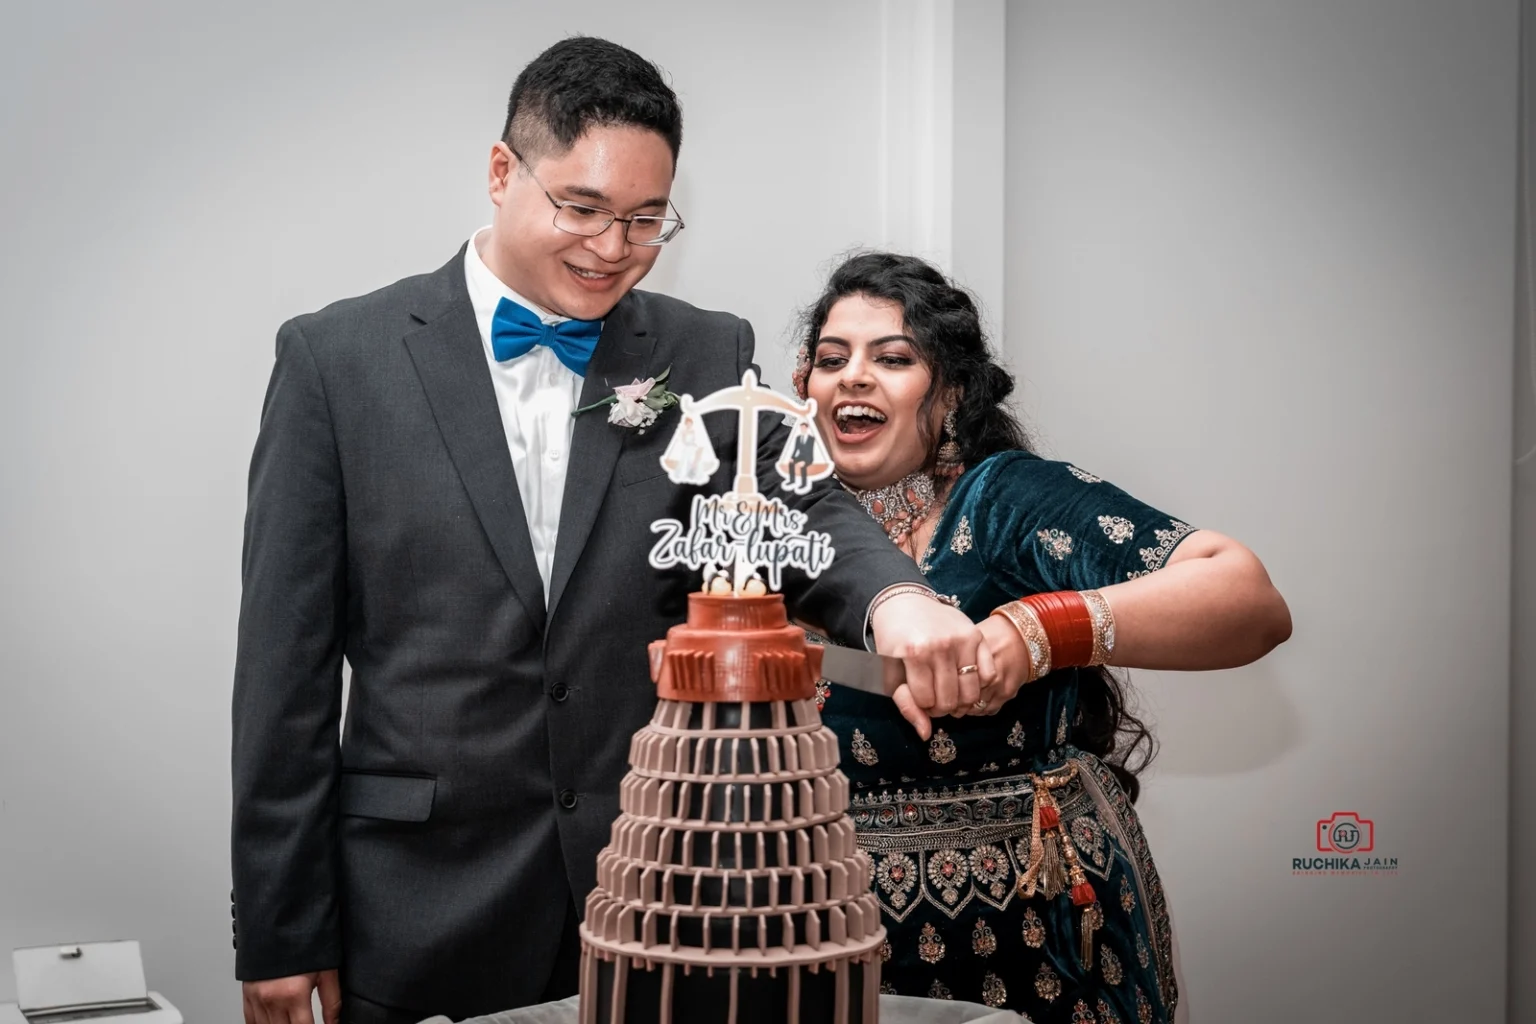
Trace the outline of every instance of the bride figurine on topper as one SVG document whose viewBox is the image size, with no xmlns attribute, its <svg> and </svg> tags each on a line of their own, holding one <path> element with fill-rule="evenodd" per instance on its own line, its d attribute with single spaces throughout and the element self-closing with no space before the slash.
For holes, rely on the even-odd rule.
<svg viewBox="0 0 1536 1024">
<path fill-rule="evenodd" d="M 674 483 L 701 485 L 706 484 L 720 465 L 709 436 L 699 415 L 691 409 L 691 403 L 685 403 L 680 423 L 662 456 L 661 463 Z"/>
</svg>

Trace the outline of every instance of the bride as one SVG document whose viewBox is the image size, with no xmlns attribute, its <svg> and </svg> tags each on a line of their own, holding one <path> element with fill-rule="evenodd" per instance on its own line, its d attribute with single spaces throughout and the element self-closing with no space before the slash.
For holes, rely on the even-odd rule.
<svg viewBox="0 0 1536 1024">
<path fill-rule="evenodd" d="M 818 402 L 818 423 L 841 481 L 924 573 L 932 587 L 981 625 L 999 676 L 951 714 L 933 721 L 907 703 L 917 736 L 892 700 L 822 683 L 823 720 L 838 734 L 842 765 L 854 787 L 852 813 L 861 846 L 871 854 L 886 929 L 884 992 L 975 1001 L 1021 1011 L 1037 1022 L 1146 1024 L 1173 1021 L 1178 1000 L 1169 909 L 1133 803 L 1139 788 L 1127 756 L 1152 742 L 1145 726 L 1127 710 L 1123 687 L 1108 666 L 1208 671 L 1253 662 L 1290 636 L 1290 613 L 1257 557 L 1240 543 L 1155 509 L 1080 467 L 1035 456 L 1004 402 L 1014 383 L 988 352 L 974 302 L 933 267 L 916 258 L 872 252 L 841 264 L 808 316 L 795 389 Z M 955 708 L 958 695 L 911 693 L 918 707 Z"/>
</svg>

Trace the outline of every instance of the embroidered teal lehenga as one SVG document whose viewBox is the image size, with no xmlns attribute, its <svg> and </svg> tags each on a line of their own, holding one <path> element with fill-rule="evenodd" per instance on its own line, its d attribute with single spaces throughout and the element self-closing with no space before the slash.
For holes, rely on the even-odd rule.
<svg viewBox="0 0 1536 1024">
<path fill-rule="evenodd" d="M 875 889 L 888 931 L 883 980 L 885 992 L 972 1001 L 1018 1010 L 1038 1024 L 1143 1024 L 1172 1021 L 1178 997 L 1172 963 L 1172 939 L 1164 893 L 1135 812 L 1109 769 L 1073 744 L 1079 670 L 1067 668 L 1028 684 L 995 715 L 940 719 L 924 744 L 888 699 L 822 683 L 823 719 L 838 735 L 842 765 L 854 788 L 850 814 L 875 867 Z M 920 567 L 939 594 L 978 621 L 1006 602 L 1034 593 L 1101 588 L 1158 570 L 1192 528 L 1072 465 L 1013 451 L 990 456 L 956 480 Z M 1065 880 L 1063 841 L 1070 842 L 1097 902 L 1075 907 Z M 1020 890 L 1033 848 L 1043 863 L 1039 889 L 1027 897 Z M 1036 786 L 1048 789 L 1046 829 L 1037 843 Z"/>
</svg>

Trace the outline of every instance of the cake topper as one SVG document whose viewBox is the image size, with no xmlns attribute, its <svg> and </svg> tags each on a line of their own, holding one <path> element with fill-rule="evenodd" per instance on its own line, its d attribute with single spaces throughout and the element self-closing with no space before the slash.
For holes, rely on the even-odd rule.
<svg viewBox="0 0 1536 1024">
<path fill-rule="evenodd" d="M 781 589 L 783 569 L 797 568 L 814 578 L 830 565 L 835 555 L 829 534 L 806 528 L 806 515 L 759 491 L 757 471 L 759 416 L 765 412 L 782 414 L 790 426 L 789 437 L 775 466 L 780 478 L 779 489 L 795 494 L 809 494 L 812 484 L 831 475 L 833 467 L 815 423 L 816 400 L 799 401 L 759 385 L 755 370 L 746 370 L 739 385 L 720 389 L 696 401 L 688 394 L 681 395 L 679 423 L 660 460 L 670 480 L 681 485 L 704 485 L 721 466 L 703 422 L 705 414 L 732 410 L 738 414 L 736 472 L 732 489 L 721 495 L 694 495 L 689 524 L 669 518 L 654 521 L 650 528 L 660 536 L 649 554 L 649 564 L 658 570 L 681 566 L 704 571 L 704 589 L 717 593 L 758 594 Z"/>
</svg>

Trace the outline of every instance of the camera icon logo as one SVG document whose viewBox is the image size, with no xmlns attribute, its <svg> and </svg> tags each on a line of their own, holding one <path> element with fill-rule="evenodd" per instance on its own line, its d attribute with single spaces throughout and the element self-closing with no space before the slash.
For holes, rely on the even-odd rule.
<svg viewBox="0 0 1536 1024">
<path fill-rule="evenodd" d="M 1326 853 L 1349 854 L 1368 853 L 1374 849 L 1374 825 L 1372 820 L 1360 818 L 1355 812 L 1335 812 L 1327 819 L 1318 821 L 1316 825 L 1317 833 L 1316 843 L 1318 851 Z"/>
</svg>

